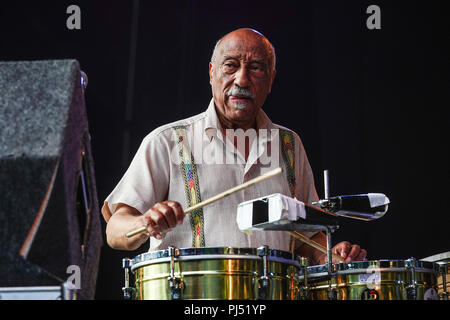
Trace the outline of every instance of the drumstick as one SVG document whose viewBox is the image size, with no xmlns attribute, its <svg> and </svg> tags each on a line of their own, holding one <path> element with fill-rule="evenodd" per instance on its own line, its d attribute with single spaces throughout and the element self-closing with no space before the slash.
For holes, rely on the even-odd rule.
<svg viewBox="0 0 450 320">
<path fill-rule="evenodd" d="M 322 252 L 323 253 L 327 254 L 327 249 L 322 245 L 312 240 L 300 233 L 295 231 L 288 231 L 290 235 L 291 235 L 297 239 L 298 239 L 309 245 Z M 345 262 L 345 259 L 340 256 L 333 253 L 332 252 L 332 257 L 340 262 Z"/>
<path fill-rule="evenodd" d="M 256 184 L 272 177 L 281 173 L 283 168 L 279 167 L 279 168 L 275 169 L 264 174 L 256 178 L 250 180 L 242 184 L 225 191 L 204 201 L 198 203 L 188 208 L 183 211 L 187 214 L 226 197 L 234 193 L 244 189 L 252 185 Z M 145 231 L 147 227 L 142 227 L 137 229 L 126 234 L 126 237 L 129 238 L 140 233 Z"/>
</svg>

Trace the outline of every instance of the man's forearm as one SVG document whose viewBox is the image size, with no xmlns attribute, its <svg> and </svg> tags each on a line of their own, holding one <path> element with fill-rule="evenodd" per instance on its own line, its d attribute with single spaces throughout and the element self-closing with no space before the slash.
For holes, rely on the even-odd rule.
<svg viewBox="0 0 450 320">
<path fill-rule="evenodd" d="M 302 257 L 304 257 L 308 258 L 308 264 L 311 265 L 316 265 L 321 264 L 321 259 L 322 261 L 325 254 L 307 244 L 303 244 L 296 250 L 296 254 Z M 323 232 L 319 232 L 312 237 L 310 239 L 326 247 L 326 237 L 324 233 Z"/>
<path fill-rule="evenodd" d="M 107 222 L 106 231 L 107 241 L 108 245 L 114 249 L 123 250 L 136 250 L 145 242 L 146 242 L 149 236 L 148 232 L 144 232 L 129 238 L 126 237 L 126 233 L 144 226 L 141 215 L 137 210 L 127 206 L 120 206 Z"/>
</svg>

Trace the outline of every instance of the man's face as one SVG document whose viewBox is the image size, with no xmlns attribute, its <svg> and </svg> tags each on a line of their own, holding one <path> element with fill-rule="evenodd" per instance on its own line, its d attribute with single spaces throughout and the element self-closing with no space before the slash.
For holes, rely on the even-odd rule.
<svg viewBox="0 0 450 320">
<path fill-rule="evenodd" d="M 219 44 L 214 60 L 209 66 L 210 81 L 214 101 L 219 118 L 226 127 L 235 128 L 242 128 L 246 129 L 253 125 L 257 114 L 264 103 L 267 96 L 270 92 L 275 73 L 272 69 L 271 60 L 271 56 L 266 44 L 261 36 L 251 31 L 238 32 L 227 35 Z"/>
</svg>

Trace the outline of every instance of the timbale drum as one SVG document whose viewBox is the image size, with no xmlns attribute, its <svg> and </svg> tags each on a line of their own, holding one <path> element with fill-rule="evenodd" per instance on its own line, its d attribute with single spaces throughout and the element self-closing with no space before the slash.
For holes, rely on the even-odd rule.
<svg viewBox="0 0 450 320">
<path fill-rule="evenodd" d="M 331 275 L 328 269 L 328 265 L 311 266 L 306 268 L 306 272 L 301 268 L 300 273 L 301 287 L 308 292 L 308 299 L 315 300 L 327 300 L 331 299 L 342 300 L 435 300 L 439 299 L 437 292 L 438 265 L 434 263 L 416 260 L 412 258 L 405 260 L 382 260 L 362 261 L 334 264 L 332 266 Z"/>
<path fill-rule="evenodd" d="M 174 248 L 141 254 L 125 262 L 124 267 L 128 268 L 134 274 L 134 287 L 123 288 L 129 297 L 139 300 L 194 299 L 237 299 L 241 300 L 250 299 L 294 300 L 299 298 L 299 271 L 307 265 L 306 259 L 298 257 L 291 253 L 285 251 L 275 250 L 264 246 L 260 248 L 207 247 L 184 248 L 180 249 Z M 126 272 L 126 284 L 128 276 Z"/>
</svg>

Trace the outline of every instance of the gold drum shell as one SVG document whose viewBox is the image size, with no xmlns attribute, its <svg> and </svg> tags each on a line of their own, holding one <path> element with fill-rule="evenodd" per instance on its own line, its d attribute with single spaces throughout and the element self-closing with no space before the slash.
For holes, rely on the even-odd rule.
<svg viewBox="0 0 450 320">
<path fill-rule="evenodd" d="M 253 248 L 211 247 L 176 249 L 176 254 L 174 260 L 174 276 L 180 280 L 182 299 L 197 299 L 220 300 L 236 299 L 243 300 L 249 299 L 253 300 L 259 297 L 260 278 L 263 274 L 263 258 L 257 255 L 257 250 Z M 133 271 L 135 280 L 135 300 L 170 300 L 170 288 L 168 279 L 171 274 L 171 259 L 167 254 L 167 250 L 143 254 L 133 259 L 131 270 Z M 269 281 L 268 298 L 274 300 L 296 300 L 299 296 L 299 269 L 303 260 L 290 253 L 284 251 L 269 249 L 268 259 Z"/>
<path fill-rule="evenodd" d="M 334 265 L 332 270 L 333 276 L 330 277 L 327 272 L 327 265 L 313 266 L 307 268 L 307 281 L 310 300 L 328 300 L 328 294 L 330 285 L 335 292 L 338 300 L 407 300 L 408 287 L 413 284 L 412 277 L 412 269 L 409 260 L 375 260 L 371 261 L 365 261 L 341 263 Z M 437 299 L 437 265 L 433 263 L 420 261 L 414 261 L 414 277 L 416 289 L 416 300 Z M 301 284 L 299 285 L 304 287 L 304 275 L 301 273 L 300 278 Z"/>
</svg>

